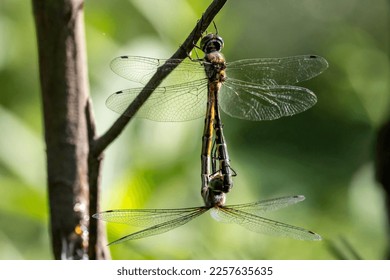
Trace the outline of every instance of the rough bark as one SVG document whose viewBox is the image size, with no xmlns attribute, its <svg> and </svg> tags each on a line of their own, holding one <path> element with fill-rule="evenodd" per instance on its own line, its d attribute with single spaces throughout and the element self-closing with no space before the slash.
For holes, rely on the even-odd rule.
<svg viewBox="0 0 390 280">
<path fill-rule="evenodd" d="M 37 35 L 39 56 L 40 76 L 47 161 L 48 196 L 49 198 L 51 234 L 53 252 L 55 259 L 87 259 L 88 244 L 89 200 L 88 164 L 89 142 L 88 128 L 91 120 L 86 114 L 89 95 L 87 76 L 86 57 L 83 16 L 83 0 L 63 0 L 59 1 L 41 0 L 33 0 L 33 6 Z"/>
</svg>

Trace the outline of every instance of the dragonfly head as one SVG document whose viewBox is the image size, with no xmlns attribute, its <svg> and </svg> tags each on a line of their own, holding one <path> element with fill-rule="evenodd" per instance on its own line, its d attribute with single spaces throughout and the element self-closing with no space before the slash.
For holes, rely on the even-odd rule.
<svg viewBox="0 0 390 280">
<path fill-rule="evenodd" d="M 208 184 L 209 189 L 214 190 L 212 191 L 219 192 L 228 193 L 231 189 L 233 186 L 233 182 L 230 174 L 224 174 L 220 171 L 210 176 L 210 178 Z"/>
<path fill-rule="evenodd" d="M 222 192 L 223 190 L 224 183 L 223 178 L 222 176 L 214 176 L 209 182 L 209 189 L 216 192 Z"/>
<path fill-rule="evenodd" d="M 226 200 L 226 194 L 223 190 L 223 186 L 224 186 L 222 177 L 218 176 L 216 176 L 209 181 L 208 187 L 202 195 L 204 199 L 206 206 L 211 207 L 219 206 L 223 206 L 225 204 Z"/>
<path fill-rule="evenodd" d="M 224 41 L 223 41 L 222 37 L 219 36 L 215 34 L 207 34 L 207 35 L 203 37 L 200 43 L 200 47 L 205 54 L 210 53 L 215 51 L 220 52 L 222 49 L 224 45 Z"/>
<path fill-rule="evenodd" d="M 203 197 L 206 205 L 208 207 L 213 207 L 217 206 L 219 207 L 225 205 L 226 199 L 226 194 L 223 192 L 219 191 L 215 191 L 211 189 L 208 189 L 204 195 Z"/>
</svg>

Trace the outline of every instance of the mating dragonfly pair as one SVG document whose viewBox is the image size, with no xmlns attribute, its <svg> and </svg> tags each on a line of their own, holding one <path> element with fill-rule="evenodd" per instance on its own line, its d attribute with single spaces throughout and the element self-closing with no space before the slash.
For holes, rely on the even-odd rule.
<svg viewBox="0 0 390 280">
<path fill-rule="evenodd" d="M 113 241 L 109 245 L 159 234 L 166 232 L 185 224 L 200 215 L 210 210 L 212 217 L 221 222 L 238 224 L 252 231 L 303 240 L 321 240 L 320 236 L 312 231 L 264 218 L 260 214 L 286 207 L 304 200 L 304 196 L 291 196 L 238 205 L 225 205 L 226 195 L 233 186 L 232 176 L 236 175 L 231 167 L 220 117 L 220 108 L 227 114 L 233 117 L 254 121 L 271 120 L 300 113 L 313 106 L 317 99 L 314 93 L 307 89 L 293 84 L 310 79 L 320 74 L 329 66 L 324 58 L 313 55 L 308 55 L 280 58 L 267 58 L 245 59 L 229 63 L 226 62 L 221 52 L 224 42 L 220 36 L 210 33 L 201 39 L 200 47 L 205 54 L 204 59 L 195 61 L 188 59 L 181 61 L 179 65 L 162 83 L 140 109 L 135 116 L 157 121 L 183 121 L 195 119 L 206 115 L 202 142 L 201 165 L 201 193 L 205 206 L 175 209 L 134 209 L 110 210 L 96 214 L 92 217 L 110 222 L 127 224 L 146 228 Z M 165 64 L 177 65 L 180 61 L 131 56 L 122 56 L 112 60 L 111 67 L 114 72 L 125 78 L 145 85 L 159 67 Z M 134 88 L 116 92 L 107 99 L 106 103 L 109 108 L 121 114 L 126 114 L 126 109 L 143 88 Z"/>
</svg>

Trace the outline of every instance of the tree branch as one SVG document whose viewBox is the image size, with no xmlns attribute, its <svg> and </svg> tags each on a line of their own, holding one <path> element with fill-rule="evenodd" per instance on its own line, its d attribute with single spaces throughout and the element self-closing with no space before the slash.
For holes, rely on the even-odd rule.
<svg viewBox="0 0 390 280">
<path fill-rule="evenodd" d="M 90 218 L 89 223 L 89 236 L 88 257 L 90 260 L 105 259 L 110 259 L 110 253 L 107 246 L 107 240 L 105 226 L 100 220 Z M 103 153 L 96 157 L 89 151 L 88 160 L 88 165 L 89 195 L 89 213 L 93 214 L 94 213 L 100 212 L 100 203 L 99 205 L 100 198 L 101 166 L 103 159 Z M 85 113 L 87 121 L 88 137 L 90 148 L 93 143 L 96 136 L 96 132 L 95 119 L 93 114 L 91 98 L 89 99 L 87 104 Z"/>
<path fill-rule="evenodd" d="M 128 116 L 121 115 L 107 131 L 102 136 L 95 140 L 93 147 L 93 154 L 97 156 L 105 150 L 105 148 L 113 142 L 123 130 L 138 110 L 140 108 L 153 92 L 156 87 L 178 66 L 179 62 L 177 65 L 167 65 L 165 64 L 158 68 L 158 70 L 145 86 L 144 88 L 126 110 L 126 115 Z M 172 55 L 171 59 L 177 59 L 184 60 L 192 50 L 195 44 L 201 37 L 214 18 L 222 8 L 227 1 L 228 0 L 214 0 L 207 9 L 190 34 L 176 52 Z"/>
</svg>

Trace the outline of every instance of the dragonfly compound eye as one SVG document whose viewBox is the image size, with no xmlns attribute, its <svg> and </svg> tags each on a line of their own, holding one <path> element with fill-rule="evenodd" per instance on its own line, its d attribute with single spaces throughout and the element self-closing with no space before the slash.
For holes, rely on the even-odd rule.
<svg viewBox="0 0 390 280">
<path fill-rule="evenodd" d="M 220 192 L 222 191 L 224 187 L 224 183 L 222 178 L 221 177 L 217 177 L 212 179 L 211 179 L 209 183 L 209 188 L 214 192 Z"/>
<path fill-rule="evenodd" d="M 202 39 L 200 43 L 200 47 L 204 53 L 209 53 L 215 51 L 221 51 L 224 45 L 224 41 L 223 40 L 220 36 L 213 34 L 209 34 L 202 38 Z"/>
</svg>

